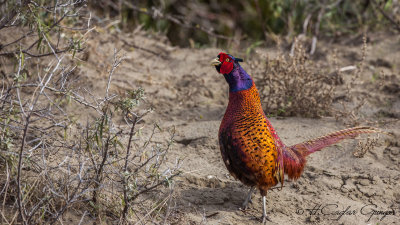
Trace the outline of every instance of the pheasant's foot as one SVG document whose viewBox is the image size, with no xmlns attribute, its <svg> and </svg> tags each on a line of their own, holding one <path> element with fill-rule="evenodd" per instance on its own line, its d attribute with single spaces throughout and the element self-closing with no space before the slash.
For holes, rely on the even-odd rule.
<svg viewBox="0 0 400 225">
<path fill-rule="evenodd" d="M 246 210 L 248 207 L 249 203 L 253 204 L 251 203 L 253 203 L 251 199 L 247 201 L 246 199 L 242 204 L 241 208 L 242 210 Z"/>
<path fill-rule="evenodd" d="M 267 215 L 263 215 L 262 218 L 262 224 L 266 224 L 268 220 L 269 221 L 272 222 L 272 221 Z"/>
<path fill-rule="evenodd" d="M 242 205 L 242 209 L 241 207 L 242 210 L 246 210 L 249 203 L 252 203 L 251 196 L 252 198 L 252 193 L 254 192 L 255 188 L 256 187 L 252 186 L 248 193 L 246 198 Z"/>
<path fill-rule="evenodd" d="M 266 222 L 267 220 L 271 222 L 271 219 L 267 216 L 266 211 L 266 196 L 264 196 L 262 197 L 263 203 L 263 211 L 262 220 L 262 224 L 266 224 Z"/>
</svg>

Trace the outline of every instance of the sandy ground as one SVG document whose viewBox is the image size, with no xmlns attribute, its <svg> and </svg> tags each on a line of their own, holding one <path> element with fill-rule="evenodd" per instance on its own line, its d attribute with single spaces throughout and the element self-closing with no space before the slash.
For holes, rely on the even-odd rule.
<svg viewBox="0 0 400 225">
<path fill-rule="evenodd" d="M 107 81 L 107 69 L 110 64 L 114 48 L 122 49 L 127 58 L 114 74 L 112 91 L 122 92 L 125 90 L 143 87 L 147 94 L 147 101 L 153 105 L 156 111 L 146 118 L 146 122 L 157 122 L 163 127 L 175 126 L 177 130 L 176 141 L 168 157 L 170 164 L 177 158 L 183 159 L 182 175 L 176 179 L 174 200 L 175 204 L 169 222 L 173 224 L 259 224 L 262 210 L 261 198 L 258 192 L 253 195 L 253 202 L 246 211 L 239 210 L 248 188 L 230 176 L 221 159 L 217 138 L 218 129 L 228 100 L 227 84 L 221 75 L 217 74 L 214 68 L 209 66 L 209 61 L 223 49 L 183 49 L 172 47 L 163 39 L 139 32 L 134 34 L 110 34 L 102 32 L 94 34 L 89 42 L 87 60 L 82 62 L 81 75 L 87 78 L 90 88 L 102 92 Z M 360 96 L 366 96 L 370 100 L 364 114 L 367 121 L 381 120 L 391 122 L 375 124 L 382 129 L 397 135 L 389 144 L 382 135 L 380 144 L 370 151 L 362 159 L 353 156 L 357 141 L 352 140 L 343 142 L 310 156 L 302 177 L 296 182 L 286 182 L 282 190 L 276 189 L 269 191 L 267 198 L 267 213 L 274 224 L 399 224 L 400 218 L 400 149 L 398 139 L 400 132 L 400 92 L 399 87 L 400 37 L 385 38 L 381 35 L 376 35 L 371 41 L 365 69 L 357 89 Z M 337 130 L 347 128 L 344 123 L 336 121 L 332 116 L 319 119 L 293 118 L 271 118 L 272 123 L 285 143 L 290 145 Z M 319 51 L 323 53 L 334 48 L 338 48 L 338 58 L 342 66 L 353 65 L 361 56 L 360 45 L 347 47 L 337 44 L 326 45 Z M 388 75 L 385 88 L 378 88 L 371 80 L 372 75 L 382 70 Z M 274 49 L 258 49 L 251 60 L 261 61 L 264 53 L 275 55 Z M 253 69 L 246 62 L 241 65 L 251 73 Z M 377 211 L 388 214 L 387 216 L 371 214 Z M 136 44 L 145 49 L 139 49 L 126 44 Z M 377 117 L 376 112 L 380 110 L 387 113 Z M 388 99 L 392 99 L 390 104 L 383 104 Z M 321 63 L 327 58 L 322 56 Z"/>
</svg>

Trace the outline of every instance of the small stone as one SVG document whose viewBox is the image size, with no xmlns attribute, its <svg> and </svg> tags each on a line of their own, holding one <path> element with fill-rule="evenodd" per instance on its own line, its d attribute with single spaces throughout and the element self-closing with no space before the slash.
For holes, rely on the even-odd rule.
<svg viewBox="0 0 400 225">
<path fill-rule="evenodd" d="M 311 217 L 307 217 L 306 220 L 308 222 L 312 223 L 316 221 L 316 218 L 313 216 L 309 216 Z"/>
<path fill-rule="evenodd" d="M 212 175 L 208 175 L 206 178 L 208 179 L 206 180 L 207 184 L 206 186 L 212 188 L 222 188 L 226 186 L 224 182 Z"/>
<path fill-rule="evenodd" d="M 358 182 L 359 184 L 363 186 L 367 186 L 370 185 L 370 181 L 366 179 L 360 179 Z"/>
<path fill-rule="evenodd" d="M 391 150 L 391 154 L 394 155 L 399 155 L 400 153 L 400 148 L 396 147 L 392 147 Z"/>
<path fill-rule="evenodd" d="M 360 187 L 360 191 L 364 196 L 369 197 L 375 196 L 378 195 L 378 192 L 375 190 L 368 188 Z M 379 196 L 381 193 L 383 192 L 379 193 Z"/>
<path fill-rule="evenodd" d="M 212 179 L 216 176 L 210 175 L 209 175 L 208 174 L 207 179 Z"/>
<path fill-rule="evenodd" d="M 393 195 L 396 200 L 396 202 L 399 202 L 400 204 L 400 193 L 398 193 L 394 192 Z"/>
<path fill-rule="evenodd" d="M 380 177 L 376 175 L 372 177 L 372 181 L 373 179 L 372 183 L 375 184 L 382 184 L 382 181 Z"/>
<path fill-rule="evenodd" d="M 335 174 L 329 171 L 324 170 L 323 173 L 325 175 L 329 176 L 330 177 L 335 176 Z"/>
<path fill-rule="evenodd" d="M 341 191 L 342 189 L 346 189 L 344 193 L 351 192 L 353 192 L 354 191 L 356 187 L 355 188 L 354 184 L 349 183 L 349 184 L 344 185 L 341 187 Z"/>
<path fill-rule="evenodd" d="M 398 157 L 393 155 L 389 155 L 389 157 L 392 161 L 397 162 L 398 158 Z"/>
</svg>

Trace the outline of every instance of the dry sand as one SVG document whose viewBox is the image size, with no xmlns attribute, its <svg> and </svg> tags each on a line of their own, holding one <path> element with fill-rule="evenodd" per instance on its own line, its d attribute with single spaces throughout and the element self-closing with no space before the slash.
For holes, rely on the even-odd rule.
<svg viewBox="0 0 400 225">
<path fill-rule="evenodd" d="M 175 126 L 177 131 L 176 141 L 168 157 L 172 164 L 176 158 L 183 158 L 182 175 L 176 179 L 174 200 L 176 204 L 171 215 L 170 222 L 174 224 L 259 224 L 262 210 L 261 198 L 258 192 L 253 195 L 253 202 L 246 211 L 239 210 L 248 188 L 230 176 L 221 159 L 217 138 L 218 128 L 228 101 L 227 86 L 222 76 L 216 73 L 215 69 L 209 66 L 209 61 L 223 49 L 208 48 L 204 49 L 183 49 L 171 46 L 162 38 L 153 37 L 141 32 L 129 35 L 119 34 L 108 34 L 104 33 L 94 34 L 89 43 L 87 58 L 79 72 L 86 77 L 92 89 L 99 92 L 103 91 L 107 80 L 107 69 L 110 64 L 114 48 L 123 49 L 127 58 L 114 74 L 112 90 L 117 92 L 142 87 L 146 90 L 147 101 L 152 103 L 156 111 L 146 118 L 146 123 L 157 122 L 163 127 Z M 295 182 L 286 181 L 282 190 L 276 189 L 269 191 L 267 198 L 267 213 L 274 224 L 400 224 L 400 159 L 400 151 L 399 142 L 390 144 L 382 142 L 388 138 L 381 135 L 380 144 L 370 151 L 361 159 L 353 156 L 357 141 L 349 140 L 309 156 L 305 171 L 299 180 Z M 399 138 L 400 130 L 400 92 L 399 87 L 400 73 L 400 37 L 384 38 L 384 35 L 375 35 L 366 60 L 366 68 L 360 79 L 364 84 L 357 85 L 359 96 L 366 96 L 370 101 L 364 111 L 365 121 L 376 120 L 375 113 L 382 109 L 385 113 L 379 119 L 393 122 L 379 125 L 382 130 L 395 133 Z M 271 118 L 271 122 L 284 142 L 290 145 L 334 131 L 346 128 L 346 125 L 332 117 L 317 119 L 310 119 L 294 117 L 290 118 Z M 341 66 L 353 65 L 360 56 L 360 46 L 342 46 L 338 44 L 325 45 L 321 52 L 332 52 L 333 47 L 338 49 L 338 58 Z M 378 89 L 371 81 L 372 74 L 382 71 L 393 76 L 384 81 L 387 87 Z M 258 49 L 251 60 L 261 61 L 264 53 L 271 55 L 277 54 L 273 49 Z M 395 215 L 371 215 L 372 209 L 392 213 L 393 208 Z M 394 99 L 388 106 L 383 102 L 388 96 Z M 245 62 L 241 65 L 251 73 L 253 69 Z M 126 45 L 126 43 L 134 44 L 146 49 L 140 49 Z"/>
</svg>

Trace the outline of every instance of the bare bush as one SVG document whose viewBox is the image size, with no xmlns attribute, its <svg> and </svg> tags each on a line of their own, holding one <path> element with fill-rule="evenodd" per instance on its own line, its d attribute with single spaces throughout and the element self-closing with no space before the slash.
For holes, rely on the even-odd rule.
<svg viewBox="0 0 400 225">
<path fill-rule="evenodd" d="M 87 88 L 79 72 L 78 61 L 85 44 L 85 37 L 91 29 L 90 25 L 91 15 L 86 9 L 85 1 L 43 1 L 39 3 L 32 1 L 1 1 L 1 36 L 0 57 L 2 78 L 0 92 L 0 197 L 2 201 L 0 223 L 5 224 L 21 223 L 26 224 L 55 223 L 64 221 L 62 217 L 68 210 L 73 209 L 82 217 L 105 218 L 129 223 L 151 217 L 160 220 L 167 218 L 158 213 L 170 197 L 171 191 L 156 194 L 163 186 L 173 190 L 172 178 L 179 174 L 179 160 L 169 168 L 165 164 L 167 154 L 173 141 L 174 129 L 162 129 L 156 124 L 149 126 L 143 123 L 142 118 L 151 112 L 151 108 L 138 106 L 144 101 L 144 93 L 142 89 L 129 91 L 121 96 L 110 92 L 113 74 L 124 58 L 117 50 L 114 55 L 103 94 L 99 96 Z M 163 199 L 164 204 L 153 206 L 145 203 L 149 197 Z M 71 108 L 79 109 L 77 114 L 71 112 Z M 85 114 L 90 114 L 92 118 L 84 119 Z M 139 200 L 142 204 L 136 205 Z"/>
<path fill-rule="evenodd" d="M 340 105 L 340 107 L 334 110 L 334 115 L 336 119 L 349 125 L 354 126 L 359 125 L 361 122 L 365 122 L 365 118 L 360 111 L 366 102 L 365 96 L 361 96 L 357 95 L 357 91 L 356 86 L 362 84 L 360 78 L 364 70 L 364 66 L 367 53 L 367 39 L 366 34 L 364 34 L 362 47 L 360 50 L 362 56 L 360 61 L 356 63 L 358 66 L 349 66 L 354 68 L 351 71 L 345 84 L 345 90 L 343 95 L 337 97 L 339 101 L 337 101 Z M 342 69 L 336 69 L 335 74 L 344 82 Z"/>
<path fill-rule="evenodd" d="M 378 142 L 378 138 L 372 138 L 368 137 L 364 144 L 361 140 L 357 143 L 357 145 L 353 153 L 354 156 L 358 158 L 363 158 L 365 154 L 369 151 L 370 151 L 375 147 L 377 146 Z"/>
<path fill-rule="evenodd" d="M 332 83 L 332 77 L 320 70 L 312 61 L 307 59 L 307 55 L 301 45 L 296 45 L 293 56 L 289 56 L 281 55 L 274 59 L 267 59 L 266 64 L 266 69 L 260 74 L 256 74 L 256 81 L 260 90 L 261 99 L 265 112 L 273 115 L 284 116 L 292 116 L 315 117 L 329 114 L 333 98 L 334 85 Z"/>
</svg>

